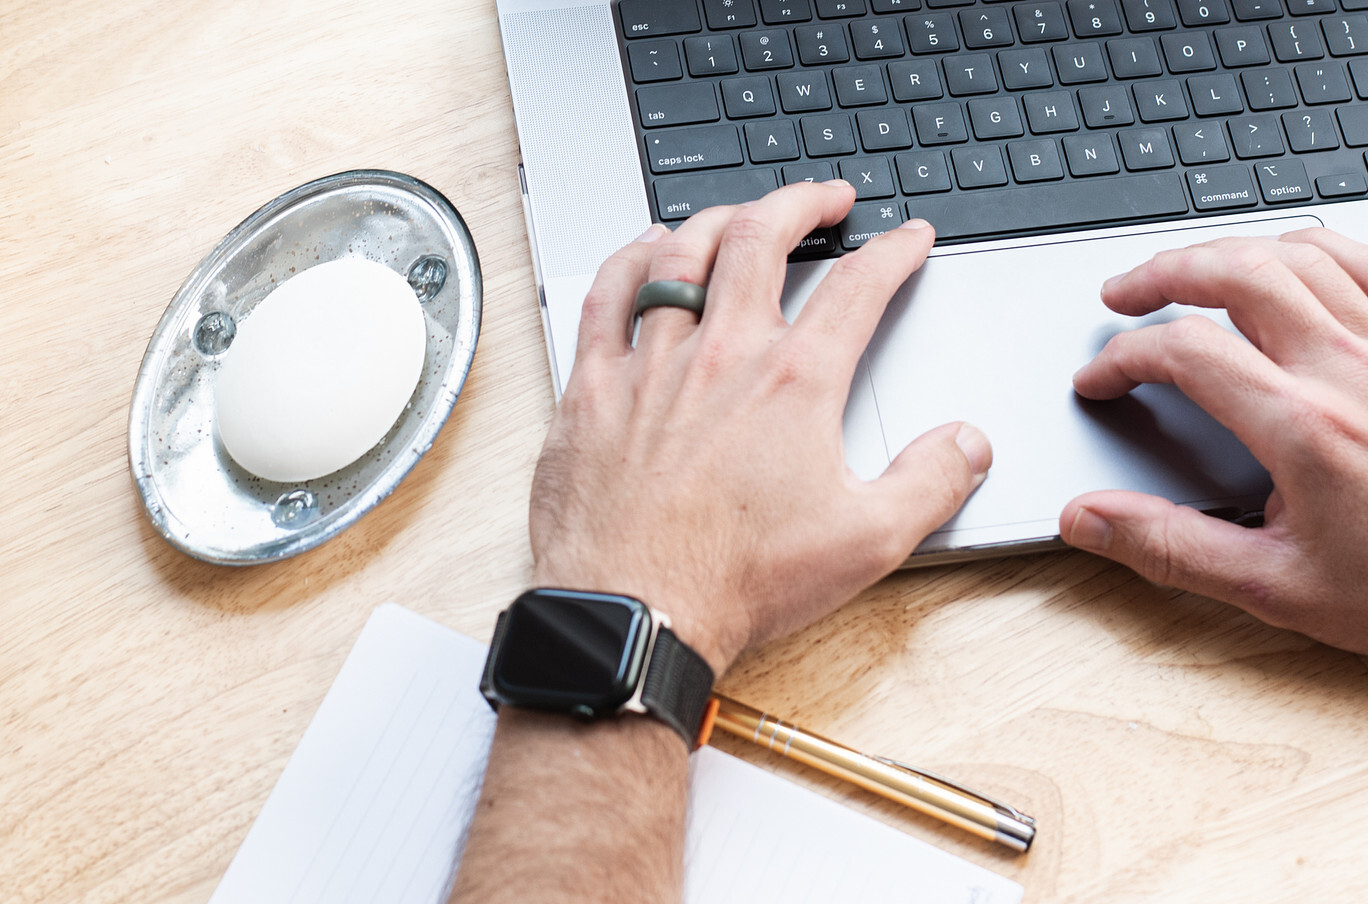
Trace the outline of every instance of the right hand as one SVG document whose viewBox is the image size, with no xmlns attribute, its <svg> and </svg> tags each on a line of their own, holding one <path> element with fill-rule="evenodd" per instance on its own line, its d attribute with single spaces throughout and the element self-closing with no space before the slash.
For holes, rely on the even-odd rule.
<svg viewBox="0 0 1368 904">
<path fill-rule="evenodd" d="M 1118 398 L 1142 383 L 1173 383 L 1233 431 L 1270 472 L 1274 486 L 1261 528 L 1243 528 L 1149 495 L 1120 491 L 1091 492 L 1070 502 L 1061 514 L 1060 529 L 1064 541 L 1121 562 L 1154 581 L 1225 600 L 1270 623 L 1355 652 L 1368 653 L 1368 247 L 1326 230 L 1314 229 L 1287 234 L 1278 239 L 1231 238 L 1164 253 L 1103 285 L 1103 302 L 1118 312 L 1140 316 L 1173 303 L 1225 309 L 1248 343 L 1200 316 L 1119 334 L 1073 378 L 1077 392 L 1092 399 Z"/>
</svg>

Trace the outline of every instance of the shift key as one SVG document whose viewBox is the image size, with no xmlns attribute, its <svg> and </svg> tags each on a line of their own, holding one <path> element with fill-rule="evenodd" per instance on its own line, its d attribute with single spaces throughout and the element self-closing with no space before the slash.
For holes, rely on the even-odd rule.
<svg viewBox="0 0 1368 904">
<path fill-rule="evenodd" d="M 738 170 L 661 177 L 654 181 L 658 216 L 663 220 L 683 219 L 708 207 L 724 204 L 736 204 L 757 199 L 778 187 L 776 173 L 770 169 Z"/>
<path fill-rule="evenodd" d="M 740 140 L 735 126 L 725 125 L 652 132 L 646 136 L 646 149 L 651 171 L 657 174 L 735 165 L 743 162 Z"/>
</svg>

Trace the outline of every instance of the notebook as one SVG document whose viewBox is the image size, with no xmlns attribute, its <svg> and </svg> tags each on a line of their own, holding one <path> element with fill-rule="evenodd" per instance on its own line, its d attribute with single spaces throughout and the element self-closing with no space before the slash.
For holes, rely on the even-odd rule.
<svg viewBox="0 0 1368 904">
<path fill-rule="evenodd" d="M 1097 300 L 1101 281 L 1169 248 L 1229 235 L 1271 235 L 1320 224 L 1368 241 L 1368 13 L 1366 0 L 583 0 L 498 0 L 499 18 L 521 149 L 525 203 L 553 377 L 558 392 L 571 372 L 581 302 L 599 263 L 655 220 L 672 224 L 708 203 L 746 200 L 784 182 L 842 176 L 855 185 L 860 198 L 845 224 L 807 237 L 790 267 L 783 311 L 792 318 L 836 256 L 912 215 L 930 220 L 939 238 L 928 264 L 897 293 L 857 371 L 843 425 L 849 464 L 861 477 L 875 477 L 910 439 L 947 420 L 967 419 L 984 429 L 996 448 L 993 472 L 961 512 L 920 546 L 914 563 L 1058 546 L 1058 513 L 1075 494 L 1102 488 L 1140 489 L 1234 519 L 1260 510 L 1271 487 L 1267 474 L 1232 435 L 1170 387 L 1148 386 L 1112 403 L 1087 402 L 1073 393 L 1069 377 L 1117 332 L 1189 313 L 1170 308 L 1138 320 L 1112 314 Z"/>
<path fill-rule="evenodd" d="M 389 603 L 374 611 L 299 745 L 211 899 L 211 904 L 348 904 L 442 904 L 447 898 L 478 793 L 495 718 L 477 689 L 487 647 L 401 607 Z M 683 900 L 689 904 L 748 904 L 753 901 L 955 904 L 1019 904 L 1022 886 L 714 749 L 706 747 L 692 754 Z"/>
</svg>

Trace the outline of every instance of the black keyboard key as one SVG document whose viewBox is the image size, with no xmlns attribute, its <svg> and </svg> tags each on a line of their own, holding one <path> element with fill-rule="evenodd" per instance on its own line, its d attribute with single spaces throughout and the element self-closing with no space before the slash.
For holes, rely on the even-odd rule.
<svg viewBox="0 0 1368 904">
<path fill-rule="evenodd" d="M 1066 6 L 1074 32 L 1079 38 L 1101 37 L 1122 34 L 1121 16 L 1112 0 L 1067 0 Z"/>
<path fill-rule="evenodd" d="M 1235 18 L 1241 21 L 1256 21 L 1281 18 L 1283 14 L 1281 0 L 1233 0 Z"/>
<path fill-rule="evenodd" d="M 1059 4 L 1055 2 L 1034 2 L 1015 6 L 1013 10 L 1021 40 L 1026 43 L 1044 42 L 1062 40 L 1069 38 L 1068 28 Z"/>
<path fill-rule="evenodd" d="M 957 182 L 961 188 L 971 189 L 1006 185 L 1008 180 L 1005 165 L 1000 151 L 994 144 L 985 146 L 956 148 L 951 151 L 951 158 Z"/>
<path fill-rule="evenodd" d="M 1003 86 L 1009 90 L 1022 90 L 1051 87 L 1054 83 L 1049 61 L 1042 48 L 1025 48 L 1000 51 L 997 55 L 999 67 L 1002 73 Z"/>
<path fill-rule="evenodd" d="M 912 147 L 912 138 L 908 118 L 903 108 L 895 106 L 873 110 L 862 110 L 856 114 L 856 122 L 861 146 L 868 151 L 896 150 Z"/>
<path fill-rule="evenodd" d="M 1211 25 L 1224 24 L 1230 22 L 1230 15 L 1224 0 L 1176 0 L 1181 21 L 1184 25 L 1192 28 Z"/>
<path fill-rule="evenodd" d="M 624 34 L 628 39 L 698 32 L 701 28 L 697 8 L 694 2 L 679 2 L 675 0 L 621 0 L 618 7 L 622 21 Z"/>
<path fill-rule="evenodd" d="M 1343 106 L 1337 110 L 1337 116 L 1344 139 L 1346 145 L 1350 147 L 1368 146 L 1368 105 Z"/>
<path fill-rule="evenodd" d="M 816 0 L 816 11 L 818 16 L 825 19 L 861 16 L 865 14 L 866 8 L 864 0 Z"/>
<path fill-rule="evenodd" d="M 851 41 L 855 57 L 861 60 L 896 58 L 905 55 L 903 41 L 896 20 L 873 18 L 850 23 Z"/>
<path fill-rule="evenodd" d="M 772 169 L 734 169 L 703 173 L 666 176 L 656 179 L 654 183 L 658 214 L 663 221 L 683 219 L 708 207 L 724 204 L 734 204 L 756 200 L 779 186 L 775 173 Z"/>
<path fill-rule="evenodd" d="M 1362 174 L 1354 173 L 1345 173 L 1318 177 L 1315 181 L 1315 187 L 1318 194 L 1324 198 L 1337 198 L 1357 196 L 1368 193 L 1368 182 Z"/>
<path fill-rule="evenodd" d="M 923 59 L 888 63 L 887 68 L 894 100 L 903 103 L 914 101 L 940 99 L 944 94 L 936 61 Z"/>
<path fill-rule="evenodd" d="M 770 115 L 776 112 L 776 107 L 770 80 L 764 77 L 744 77 L 733 79 L 725 79 L 720 82 L 724 107 L 729 118 L 735 119 Z"/>
<path fill-rule="evenodd" d="M 1137 84 L 1133 88 L 1137 111 L 1141 120 L 1148 123 L 1174 121 L 1185 119 L 1189 115 L 1184 93 L 1178 80 L 1162 80 Z"/>
<path fill-rule="evenodd" d="M 677 46 L 673 40 L 639 42 L 628 45 L 629 66 L 634 80 L 641 83 L 680 79 L 683 73 Z"/>
<path fill-rule="evenodd" d="M 807 69 L 799 72 L 779 74 L 776 81 L 781 108 L 787 113 L 811 112 L 831 109 L 832 103 L 825 72 L 819 69 Z"/>
<path fill-rule="evenodd" d="M 1120 85 L 1106 85 L 1080 89 L 1078 93 L 1079 102 L 1085 123 L 1089 128 L 1110 128 L 1134 124 L 1134 116 L 1127 91 Z"/>
<path fill-rule="evenodd" d="M 1036 139 L 1026 141 L 1010 142 L 1007 146 L 1009 160 L 1014 178 L 1018 183 L 1028 183 L 1063 179 L 1063 167 L 1054 141 L 1047 139 Z"/>
<path fill-rule="evenodd" d="M 844 30 L 838 25 L 801 25 L 793 31 L 799 60 L 804 65 L 815 65 L 841 63 L 847 62 L 850 58 Z"/>
<path fill-rule="evenodd" d="M 787 31 L 780 30 L 745 32 L 739 35 L 743 67 L 750 71 L 759 71 L 793 67 L 794 61 Z"/>
<path fill-rule="evenodd" d="M 881 68 L 877 66 L 839 67 L 832 72 L 837 101 L 842 107 L 863 106 L 885 103 L 887 99 Z"/>
<path fill-rule="evenodd" d="M 874 237 L 900 225 L 904 221 L 899 204 L 895 202 L 856 203 L 848 215 L 837 228 L 842 246 L 849 250 L 854 250 L 862 246 Z"/>
<path fill-rule="evenodd" d="M 1217 29 L 1213 32 L 1222 64 L 1229 69 L 1268 63 L 1271 59 L 1262 29 L 1257 26 L 1237 26 Z"/>
<path fill-rule="evenodd" d="M 910 46 L 913 52 L 919 54 L 929 54 L 951 52 L 959 49 L 959 44 L 954 17 L 946 13 L 931 13 L 904 17 Z"/>
<path fill-rule="evenodd" d="M 684 43 L 685 55 L 690 76 L 698 77 L 713 75 L 733 74 L 739 71 L 738 61 L 733 40 L 729 35 L 710 35 L 685 38 Z"/>
<path fill-rule="evenodd" d="M 1230 134 L 1232 148 L 1239 159 L 1253 159 L 1283 155 L 1285 151 L 1277 118 L 1272 115 L 1259 115 L 1230 120 L 1227 125 Z"/>
<path fill-rule="evenodd" d="M 1337 12 L 1335 0 L 1287 0 L 1288 12 L 1294 16 L 1319 15 Z"/>
<path fill-rule="evenodd" d="M 813 17 L 808 0 L 759 0 L 761 18 L 766 24 L 775 25 L 808 21 Z"/>
<path fill-rule="evenodd" d="M 1264 162 L 1255 166 L 1255 173 L 1263 199 L 1270 204 L 1310 200 L 1313 196 L 1311 185 L 1302 162 L 1297 159 Z"/>
<path fill-rule="evenodd" d="M 1186 80 L 1194 111 L 1199 116 L 1228 115 L 1243 112 L 1243 106 L 1240 94 L 1233 75 L 1225 72 L 1213 75 L 1195 76 Z"/>
<path fill-rule="evenodd" d="M 819 157 L 851 154 L 856 151 L 855 139 L 849 116 L 843 113 L 802 117 L 800 121 L 803 143 L 809 157 Z"/>
<path fill-rule="evenodd" d="M 1225 142 L 1224 131 L 1218 122 L 1197 122 L 1173 127 L 1174 140 L 1177 147 L 1179 160 L 1185 165 L 1194 166 L 1225 162 L 1230 159 L 1230 152 Z"/>
<path fill-rule="evenodd" d="M 1160 40 L 1164 55 L 1169 71 L 1175 74 L 1212 70 L 1217 67 L 1210 41 L 1205 32 L 1194 31 L 1184 33 L 1164 34 Z"/>
<path fill-rule="evenodd" d="M 1349 70 L 1357 92 L 1360 98 L 1368 99 L 1368 60 L 1355 59 L 1349 62 Z"/>
<path fill-rule="evenodd" d="M 799 182 L 824 182 L 835 178 L 833 169 L 830 163 L 823 161 L 817 162 L 792 164 L 782 167 L 782 172 L 784 184 L 793 184 Z"/>
<path fill-rule="evenodd" d="M 969 101 L 968 108 L 970 123 L 975 137 L 980 140 L 989 140 L 1024 136 L 1024 129 L 1015 98 L 1009 95 L 1002 95 L 991 98 L 980 98 Z"/>
<path fill-rule="evenodd" d="M 1079 122 L 1074 105 L 1072 92 L 1066 91 L 1025 94 L 1022 99 L 1028 126 L 1031 132 L 1038 135 L 1079 130 Z"/>
<path fill-rule="evenodd" d="M 1122 0 L 1122 6 L 1129 30 L 1133 32 L 1144 32 L 1170 29 L 1176 27 L 1176 19 L 1169 0 Z M 1257 2 L 1278 2 L 1278 0 L 1257 0 Z"/>
<path fill-rule="evenodd" d="M 1254 206 L 1258 201 L 1247 167 L 1242 165 L 1228 165 L 1187 172 L 1187 178 L 1196 209 L 1200 211 L 1231 209 Z"/>
<path fill-rule="evenodd" d="M 916 195 L 949 191 L 952 187 L 944 154 L 938 151 L 920 151 L 911 153 L 900 154 L 895 157 L 895 165 L 903 194 Z"/>
<path fill-rule="evenodd" d="M 703 6 L 709 29 L 728 29 L 754 26 L 757 20 L 751 0 L 703 0 Z"/>
<path fill-rule="evenodd" d="M 921 0 L 870 0 L 872 11 L 876 13 L 891 13 L 915 11 L 921 9 Z"/>
<path fill-rule="evenodd" d="M 835 229 L 828 228 L 819 228 L 803 238 L 799 244 L 789 256 L 789 260 L 804 260 L 825 258 L 833 256 L 839 251 Z"/>
<path fill-rule="evenodd" d="M 908 216 L 925 218 L 936 228 L 939 239 L 954 239 L 990 235 L 1008 230 L 1015 232 L 1032 232 L 1071 226 L 1098 224 L 1135 218 L 1144 219 L 1185 214 L 1189 209 L 1181 181 L 1176 174 L 1167 173 L 1115 178 L 1105 183 L 1105 190 L 1099 190 L 1100 183 L 1087 181 L 1051 183 L 964 194 L 930 195 L 909 200 L 906 205 Z"/>
<path fill-rule="evenodd" d="M 645 128 L 691 124 L 717 121 L 720 117 L 715 92 L 709 82 L 694 82 L 685 84 L 642 87 L 637 92 L 637 100 L 641 123 Z"/>
<path fill-rule="evenodd" d="M 1153 39 L 1149 37 L 1115 39 L 1107 42 L 1107 50 L 1115 77 L 1123 79 L 1156 77 L 1163 74 L 1163 68 Z"/>
<path fill-rule="evenodd" d="M 792 121 L 779 119 L 756 122 L 747 122 L 744 127 L 747 145 L 752 161 L 758 163 L 766 163 L 795 160 L 801 157 L 796 134 Z"/>
<path fill-rule="evenodd" d="M 968 141 L 968 134 L 961 107 L 958 103 L 927 103 L 913 106 L 912 111 L 913 124 L 918 142 L 925 146 L 958 143 Z"/>
<path fill-rule="evenodd" d="M 1135 172 L 1173 167 L 1175 162 L 1165 129 L 1135 129 L 1119 131 L 1117 135 L 1125 168 L 1130 171 Z"/>
<path fill-rule="evenodd" d="M 1054 46 L 1052 50 L 1060 83 L 1064 85 L 1070 85 L 1103 81 L 1107 80 L 1108 73 L 1100 45 L 1093 42 Z"/>
<path fill-rule="evenodd" d="M 1285 70 L 1276 68 L 1269 70 L 1252 70 L 1241 73 L 1241 78 L 1250 110 L 1257 111 L 1295 107 L 1298 102 L 1297 95 L 1292 83 L 1290 74 Z"/>
<path fill-rule="evenodd" d="M 943 59 L 946 86 L 952 96 L 967 96 L 993 93 L 997 91 L 998 87 L 991 56 L 987 54 L 960 54 Z"/>
<path fill-rule="evenodd" d="M 1312 22 L 1294 20 L 1267 26 L 1275 57 L 1282 63 L 1318 59 L 1325 55 L 1319 31 Z"/>
<path fill-rule="evenodd" d="M 1289 147 L 1293 152 L 1302 153 L 1335 149 L 1340 146 L 1338 138 L 1330 113 L 1322 109 L 1311 109 L 1291 112 L 1282 114 L 1282 123 L 1288 138 Z"/>
<path fill-rule="evenodd" d="M 1110 136 L 1106 133 L 1093 133 L 1089 134 L 1065 136 L 1062 140 L 1065 157 L 1070 173 L 1077 177 L 1116 174 L 1120 168 Z"/>
<path fill-rule="evenodd" d="M 1294 67 L 1296 79 L 1303 98 L 1307 104 L 1343 103 L 1353 99 L 1342 64 L 1333 61 L 1327 64 L 1323 63 L 1300 64 Z"/>
<path fill-rule="evenodd" d="M 646 149 L 650 168 L 653 173 L 665 173 L 735 165 L 743 162 L 736 126 L 719 126 L 657 131 L 647 134 Z"/>
<path fill-rule="evenodd" d="M 1368 16 L 1360 15 L 1321 20 L 1321 25 L 1329 52 L 1334 56 L 1348 56 L 1368 53 Z"/>
<path fill-rule="evenodd" d="M 840 177 L 855 187 L 857 194 L 857 200 L 869 200 L 890 198 L 894 196 L 896 191 L 891 170 L 887 159 L 883 157 L 843 159 L 839 165 Z"/>
<path fill-rule="evenodd" d="M 1008 15 L 1005 9 L 992 7 L 969 10 L 961 10 L 958 14 L 965 47 L 971 49 L 978 49 L 1009 46 L 1015 43 Z"/>
</svg>

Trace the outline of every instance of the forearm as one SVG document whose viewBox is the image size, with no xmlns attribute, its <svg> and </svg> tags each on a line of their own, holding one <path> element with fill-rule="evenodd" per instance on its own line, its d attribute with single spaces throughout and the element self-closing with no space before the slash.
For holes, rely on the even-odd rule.
<svg viewBox="0 0 1368 904">
<path fill-rule="evenodd" d="M 678 900 L 681 882 L 688 753 L 678 734 L 653 718 L 632 716 L 583 724 L 563 715 L 550 715 L 505 707 L 501 712 L 481 795 L 452 900 L 488 904 L 503 902 L 668 902 Z"/>
</svg>

